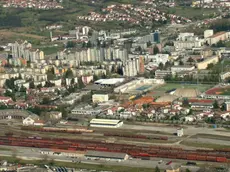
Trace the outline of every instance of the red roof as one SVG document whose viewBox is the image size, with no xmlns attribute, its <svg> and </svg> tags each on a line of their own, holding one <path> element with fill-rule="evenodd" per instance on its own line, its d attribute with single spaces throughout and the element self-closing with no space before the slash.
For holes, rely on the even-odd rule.
<svg viewBox="0 0 230 172">
<path fill-rule="evenodd" d="M 189 103 L 212 103 L 215 101 L 208 99 L 189 99 L 189 101 L 188 99 Z"/>
<path fill-rule="evenodd" d="M 0 96 L 0 100 L 11 100 L 11 98 L 10 97 L 6 97 Z"/>
<path fill-rule="evenodd" d="M 44 124 L 45 122 L 42 120 L 35 120 L 34 124 L 35 123 L 40 123 Z"/>
<path fill-rule="evenodd" d="M 210 38 L 214 38 L 224 34 L 226 34 L 226 32 L 222 32 L 224 31 L 220 32 L 219 32 L 211 36 L 210 37 Z"/>
</svg>

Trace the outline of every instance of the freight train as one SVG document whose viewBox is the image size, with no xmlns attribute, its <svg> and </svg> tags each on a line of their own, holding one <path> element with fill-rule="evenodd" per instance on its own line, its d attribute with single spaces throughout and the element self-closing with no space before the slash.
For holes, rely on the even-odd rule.
<svg viewBox="0 0 230 172">
<path fill-rule="evenodd" d="M 201 150 L 203 149 L 195 150 L 187 150 L 180 148 L 171 147 L 155 146 L 140 146 L 124 144 L 104 143 L 100 141 L 78 140 L 74 139 L 56 138 L 43 138 L 34 136 L 32 137 L 17 137 L 9 135 L 4 136 L 0 136 L 0 145 L 31 147 L 42 148 L 59 149 L 77 151 L 83 151 L 92 150 L 110 152 L 115 152 L 126 153 L 135 158 L 148 158 L 155 157 L 175 159 L 194 160 L 202 161 L 223 162 L 229 162 L 228 159 L 230 159 L 230 151 L 226 151 L 221 149 L 219 150 Z"/>
<path fill-rule="evenodd" d="M 80 133 L 78 134 L 85 133 L 91 133 L 95 131 L 91 130 L 90 130 L 86 128 L 66 128 L 50 127 L 30 127 L 24 126 L 20 128 L 23 130 L 37 131 L 44 132 L 53 132 L 68 133 L 75 133 L 73 134 L 77 133 L 75 134 Z"/>
<path fill-rule="evenodd" d="M 104 133 L 104 136 L 108 136 L 119 137 L 131 138 L 142 139 L 146 139 L 153 140 L 151 139 L 158 140 L 168 140 L 168 137 L 166 136 L 152 136 L 138 135 L 123 134 L 108 133 Z"/>
</svg>

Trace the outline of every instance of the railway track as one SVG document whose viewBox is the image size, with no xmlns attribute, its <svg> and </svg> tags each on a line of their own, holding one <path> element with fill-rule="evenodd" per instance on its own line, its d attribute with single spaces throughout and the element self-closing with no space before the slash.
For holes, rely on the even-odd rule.
<svg viewBox="0 0 230 172">
<path fill-rule="evenodd" d="M 206 150 L 201 149 L 197 150 L 189 150 L 185 149 L 166 146 L 140 146 L 127 144 L 119 144 L 109 143 L 98 141 L 93 141 L 77 139 L 53 138 L 29 137 L 17 137 L 10 135 L 5 136 L 0 136 L 0 145 L 31 147 L 42 148 L 59 149 L 77 151 L 84 151 L 91 150 L 111 152 L 117 152 L 126 153 L 133 157 L 137 158 L 150 157 L 155 157 L 176 159 L 195 160 L 200 161 L 223 162 L 229 162 L 230 158 L 230 149 Z"/>
</svg>

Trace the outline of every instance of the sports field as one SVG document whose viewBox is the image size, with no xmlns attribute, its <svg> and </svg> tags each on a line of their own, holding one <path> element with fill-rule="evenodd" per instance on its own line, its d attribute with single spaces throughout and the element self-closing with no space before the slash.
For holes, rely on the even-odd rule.
<svg viewBox="0 0 230 172">
<path fill-rule="evenodd" d="M 188 84 L 172 83 L 168 83 L 154 90 L 159 91 L 166 91 L 179 88 L 193 88 L 199 90 L 200 92 L 204 92 L 209 89 L 213 87 L 215 85 L 207 84 Z"/>
</svg>

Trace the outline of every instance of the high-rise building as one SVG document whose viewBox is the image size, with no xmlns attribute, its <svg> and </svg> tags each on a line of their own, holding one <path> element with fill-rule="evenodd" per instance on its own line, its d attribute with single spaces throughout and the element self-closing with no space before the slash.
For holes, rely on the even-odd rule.
<svg viewBox="0 0 230 172">
<path fill-rule="evenodd" d="M 17 42 L 17 41 L 13 44 L 12 45 L 12 54 L 13 58 L 24 58 L 25 60 L 34 62 L 35 60 L 39 60 L 44 59 L 44 52 L 39 50 L 40 49 L 32 49 L 32 44 L 31 44 L 26 41 L 22 42 Z"/>
<path fill-rule="evenodd" d="M 154 41 L 154 42 L 159 43 L 160 43 L 160 33 L 157 31 L 155 31 L 153 35 Z"/>
<path fill-rule="evenodd" d="M 139 62 L 139 58 L 132 58 L 128 60 L 124 63 L 123 70 L 123 75 L 126 76 L 130 77 L 135 76 L 139 73 L 140 67 Z"/>
</svg>

